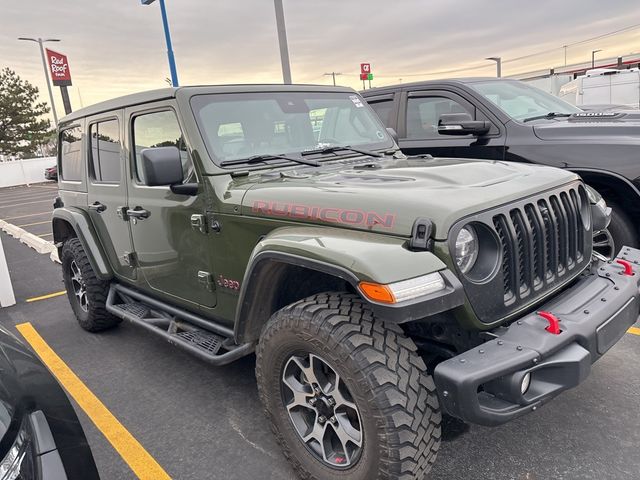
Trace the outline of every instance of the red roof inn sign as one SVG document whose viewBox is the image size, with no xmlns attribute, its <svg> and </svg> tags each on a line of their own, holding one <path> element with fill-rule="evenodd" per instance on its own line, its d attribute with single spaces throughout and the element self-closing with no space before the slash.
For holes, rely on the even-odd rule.
<svg viewBox="0 0 640 480">
<path fill-rule="evenodd" d="M 46 50 L 47 64 L 48 64 L 52 80 L 54 86 L 68 86 L 72 85 L 70 71 L 67 56 L 63 54 L 47 49 Z"/>
</svg>

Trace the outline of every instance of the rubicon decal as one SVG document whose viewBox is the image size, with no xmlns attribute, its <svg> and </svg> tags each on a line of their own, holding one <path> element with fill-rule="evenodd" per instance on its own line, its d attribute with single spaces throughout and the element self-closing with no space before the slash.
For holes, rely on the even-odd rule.
<svg viewBox="0 0 640 480">
<path fill-rule="evenodd" d="M 396 215 L 392 213 L 384 213 L 372 211 L 365 211 L 358 209 L 347 209 L 313 206 L 309 205 L 267 201 L 262 201 L 258 200 L 253 202 L 252 211 L 254 214 L 258 214 L 296 219 L 313 220 L 329 223 L 375 227 L 390 228 L 394 227 Z"/>
</svg>

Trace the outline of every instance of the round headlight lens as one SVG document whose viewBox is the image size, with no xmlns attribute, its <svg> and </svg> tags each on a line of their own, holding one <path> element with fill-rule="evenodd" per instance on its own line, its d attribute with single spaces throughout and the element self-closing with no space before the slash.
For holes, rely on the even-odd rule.
<svg viewBox="0 0 640 480">
<path fill-rule="evenodd" d="M 456 263 L 461 272 L 465 273 L 469 272 L 476 262 L 478 255 L 478 238 L 474 228 L 468 224 L 460 230 L 456 239 L 455 248 L 455 257 Z"/>
</svg>

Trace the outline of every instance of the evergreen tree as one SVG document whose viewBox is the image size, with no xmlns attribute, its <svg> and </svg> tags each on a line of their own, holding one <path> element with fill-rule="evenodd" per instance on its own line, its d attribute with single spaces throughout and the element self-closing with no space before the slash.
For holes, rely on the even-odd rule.
<svg viewBox="0 0 640 480">
<path fill-rule="evenodd" d="M 27 81 L 20 78 L 15 72 L 8 68 L 3 68 L 0 72 L 0 154 L 25 158 L 33 155 L 37 152 L 39 147 L 47 143 L 51 136 L 51 127 L 50 120 L 41 117 L 51 110 L 45 102 L 39 102 L 38 89 Z"/>
</svg>

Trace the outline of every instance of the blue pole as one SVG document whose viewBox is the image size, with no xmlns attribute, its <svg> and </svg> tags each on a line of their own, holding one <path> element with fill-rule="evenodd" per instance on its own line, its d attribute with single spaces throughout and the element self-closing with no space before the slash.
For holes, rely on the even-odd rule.
<svg viewBox="0 0 640 480">
<path fill-rule="evenodd" d="M 164 0 L 160 0 L 160 6 L 165 37 L 167 49 L 167 53 L 171 76 L 172 84 L 174 87 L 178 87 L 179 85 L 176 66 L 175 61 L 172 45 L 167 16 Z"/>
</svg>

